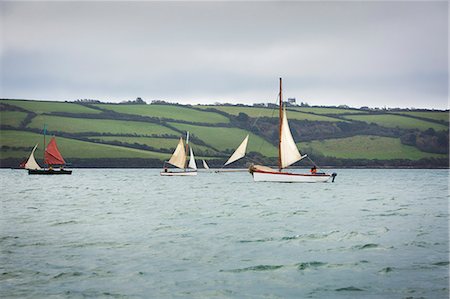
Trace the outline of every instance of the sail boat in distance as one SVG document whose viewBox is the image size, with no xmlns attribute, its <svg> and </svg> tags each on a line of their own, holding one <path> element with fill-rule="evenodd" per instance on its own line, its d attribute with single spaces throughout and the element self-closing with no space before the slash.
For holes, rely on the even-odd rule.
<svg viewBox="0 0 450 299">
<path fill-rule="evenodd" d="M 192 148 L 188 144 L 189 136 L 189 132 L 187 132 L 186 145 L 185 145 L 182 137 L 181 136 L 177 146 L 169 161 L 164 161 L 164 170 L 159 174 L 162 176 L 197 176 L 197 168 Z M 172 171 L 167 168 L 166 163 L 170 164 L 182 170 L 183 171 Z M 190 157 L 189 162 L 187 165 L 187 153 L 189 147 Z"/>
<path fill-rule="evenodd" d="M 279 133 L 278 156 L 278 170 L 273 169 L 262 165 L 251 165 L 248 171 L 252 174 L 254 181 L 258 182 L 262 181 L 271 182 L 326 182 L 332 178 L 333 183 L 337 174 L 317 173 L 314 165 L 314 173 L 307 174 L 303 174 L 281 171 L 285 168 L 308 156 L 306 155 L 301 155 L 291 134 L 285 108 L 283 107 L 282 94 L 282 78 L 280 78 L 279 105 Z"/>
<path fill-rule="evenodd" d="M 247 135 L 242 142 L 237 148 L 220 170 L 216 170 L 216 174 L 218 172 L 225 172 L 240 171 L 238 170 L 224 170 L 223 167 L 224 167 L 244 157 L 246 153 L 247 144 L 248 144 L 249 135 L 247 133 Z"/>
<path fill-rule="evenodd" d="M 63 169 L 63 166 L 67 164 L 59 151 L 56 142 L 56 138 L 53 136 L 44 152 L 44 163 L 50 167 L 42 169 L 37 163 L 34 158 L 34 152 L 37 145 L 35 146 L 25 167 L 28 169 L 28 174 L 33 175 L 64 175 L 62 174 L 69 175 L 73 172 L 70 170 Z M 61 167 L 57 170 L 52 167 L 58 166 Z M 27 168 L 27 164 L 29 164 L 29 168 Z"/>
</svg>

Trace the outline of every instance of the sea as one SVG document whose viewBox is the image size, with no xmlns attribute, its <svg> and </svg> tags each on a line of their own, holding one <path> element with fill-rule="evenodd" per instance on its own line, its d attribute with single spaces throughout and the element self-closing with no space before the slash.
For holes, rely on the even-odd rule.
<svg viewBox="0 0 450 299">
<path fill-rule="evenodd" d="M 158 169 L 74 169 L 71 176 L 29 176 L 25 170 L 1 169 L 1 184 L 0 245 L 0 298 L 433 298 L 449 298 L 449 170 L 385 169 L 331 169 L 338 174 L 334 183 L 255 183 L 248 172 L 219 173 L 200 171 L 196 177 L 160 177 Z"/>
</svg>

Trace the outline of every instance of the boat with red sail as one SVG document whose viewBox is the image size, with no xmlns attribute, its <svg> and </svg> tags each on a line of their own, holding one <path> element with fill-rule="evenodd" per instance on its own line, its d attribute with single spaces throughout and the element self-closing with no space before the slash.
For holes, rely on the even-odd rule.
<svg viewBox="0 0 450 299">
<path fill-rule="evenodd" d="M 46 148 L 44 154 L 44 164 L 48 165 L 48 168 L 40 168 L 34 167 L 34 169 L 28 169 L 28 174 L 33 175 L 68 175 L 72 174 L 72 170 L 68 170 L 64 169 L 66 163 L 59 150 L 57 146 L 56 140 L 53 136 Z M 34 149 L 33 152 L 34 154 Z M 34 156 L 33 159 L 34 161 Z"/>
</svg>

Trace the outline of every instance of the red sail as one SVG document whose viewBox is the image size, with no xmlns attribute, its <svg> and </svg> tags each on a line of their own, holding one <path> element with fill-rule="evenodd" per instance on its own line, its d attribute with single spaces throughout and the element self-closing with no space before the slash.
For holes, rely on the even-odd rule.
<svg viewBox="0 0 450 299">
<path fill-rule="evenodd" d="M 57 146 L 55 137 L 53 137 L 47 146 L 47 147 L 45 151 L 45 158 L 44 163 L 50 165 L 61 165 L 65 164 L 65 162 L 62 156 L 59 151 Z"/>
</svg>

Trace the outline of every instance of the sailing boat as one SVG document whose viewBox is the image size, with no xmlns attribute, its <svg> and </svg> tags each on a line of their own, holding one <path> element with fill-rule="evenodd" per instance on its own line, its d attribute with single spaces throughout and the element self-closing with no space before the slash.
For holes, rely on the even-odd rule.
<svg viewBox="0 0 450 299">
<path fill-rule="evenodd" d="M 242 142 L 235 151 L 230 157 L 227 161 L 223 166 L 222 168 L 244 157 L 246 153 L 247 144 L 248 144 L 249 135 L 247 135 Z M 240 170 L 218 170 L 215 172 L 225 172 L 238 171 Z"/>
<path fill-rule="evenodd" d="M 283 107 L 282 96 L 282 78 L 280 78 L 279 107 L 279 129 L 278 162 L 278 170 L 273 169 L 265 166 L 257 165 L 251 165 L 248 171 L 252 174 L 254 181 L 259 182 L 259 181 L 274 182 L 325 182 L 332 179 L 333 183 L 337 174 L 316 173 L 314 168 L 315 173 L 305 174 L 301 174 L 281 171 L 285 168 L 308 156 L 306 155 L 301 155 L 293 139 L 289 126 L 285 108 Z"/>
<path fill-rule="evenodd" d="M 37 145 L 34 148 L 27 163 L 30 165 L 30 168 L 25 167 L 28 169 L 28 174 L 33 175 L 37 174 L 38 175 L 60 175 L 64 174 L 68 175 L 72 174 L 72 171 L 63 169 L 63 167 L 66 163 L 63 158 L 57 146 L 55 137 L 52 137 L 44 152 L 44 163 L 50 167 L 46 169 L 42 169 L 36 162 L 34 158 L 34 152 Z M 61 166 L 58 170 L 52 168 L 55 166 Z"/>
<path fill-rule="evenodd" d="M 159 175 L 166 176 L 197 176 L 197 168 L 192 148 L 188 146 L 189 132 L 187 132 L 186 145 L 184 145 L 183 139 L 181 136 L 177 146 L 168 163 L 184 171 L 170 171 L 164 164 L 164 170 Z M 187 159 L 186 153 L 189 147 L 190 157 L 188 165 L 186 165 Z M 188 168 L 192 169 L 194 170 L 189 170 Z"/>
</svg>

